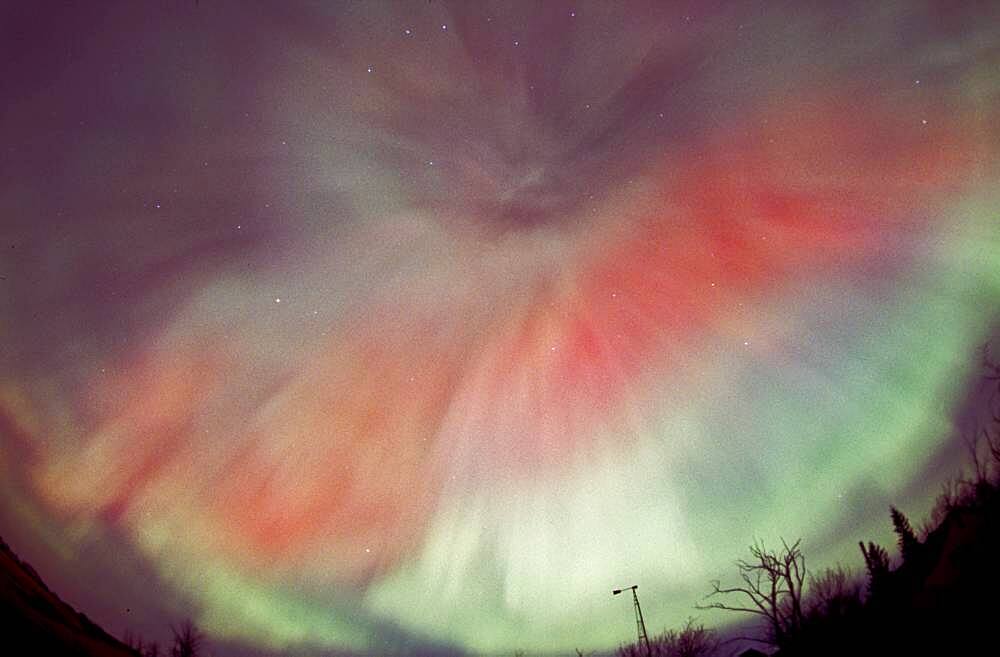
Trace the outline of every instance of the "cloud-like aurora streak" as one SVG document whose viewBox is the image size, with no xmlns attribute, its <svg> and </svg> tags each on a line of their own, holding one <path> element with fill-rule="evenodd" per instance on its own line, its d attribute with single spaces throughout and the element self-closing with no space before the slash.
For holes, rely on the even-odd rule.
<svg viewBox="0 0 1000 657">
<path fill-rule="evenodd" d="M 2 186 L 6 262 L 0 326 L 6 339 L 0 386 L 5 503 L 65 546 L 120 535 L 212 636 L 267 648 L 308 645 L 389 652 L 437 642 L 475 651 L 612 646 L 631 636 L 609 589 L 638 581 L 654 625 L 677 623 L 754 537 L 803 536 L 813 562 L 852 561 L 857 538 L 881 535 L 886 499 L 897 499 L 945 451 L 976 349 L 995 329 L 1000 288 L 998 168 L 1000 109 L 998 22 L 960 5 L 942 27 L 936 4 L 828 9 L 797 3 L 758 11 L 742 5 L 520 6 L 306 4 L 281 11 L 212 4 L 151 19 L 135 7 L 110 8 L 77 59 L 53 63 L 46 86 L 18 79 L 8 135 L 24 160 Z M 119 62 L 114 95 L 94 98 L 74 80 L 101 72 L 119 49 L 139 48 L 139 63 Z M 936 491 L 929 481 L 925 493 L 901 502 L 919 511 Z M 164 90 L 155 109 L 142 110 L 152 88 Z"/>
</svg>

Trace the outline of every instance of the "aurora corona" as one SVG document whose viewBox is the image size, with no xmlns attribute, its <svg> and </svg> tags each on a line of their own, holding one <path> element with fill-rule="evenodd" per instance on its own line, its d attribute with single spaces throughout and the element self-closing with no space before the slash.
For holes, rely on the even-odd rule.
<svg viewBox="0 0 1000 657">
<path fill-rule="evenodd" d="M 94 617 L 114 631 L 188 613 L 216 641 L 264 649 L 503 652 L 609 648 L 631 638 L 627 616 L 610 589 L 640 581 L 650 628 L 676 625 L 753 538 L 800 537 L 814 565 L 854 561 L 857 539 L 882 536 L 889 502 L 922 513 L 960 455 L 956 416 L 980 347 L 996 334 L 1000 297 L 1000 7 L 985 3 L 626 3 L 238 3 L 214 2 L 5 8 L 3 94 L 0 259 L 0 534 L 21 540 Z M 123 617 L 111 591 L 88 592 L 83 556 L 105 547 L 130 577 L 121 587 L 133 617 Z"/>
</svg>

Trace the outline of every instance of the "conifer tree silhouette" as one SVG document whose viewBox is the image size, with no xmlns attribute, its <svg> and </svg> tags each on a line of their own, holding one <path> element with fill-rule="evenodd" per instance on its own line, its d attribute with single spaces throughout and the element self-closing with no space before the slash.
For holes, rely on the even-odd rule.
<svg viewBox="0 0 1000 657">
<path fill-rule="evenodd" d="M 912 564 L 915 562 L 920 547 L 920 543 L 908 519 L 897 507 L 891 505 L 890 512 L 895 533 L 897 534 L 899 547 L 904 563 Z"/>
<path fill-rule="evenodd" d="M 869 541 L 867 548 L 863 542 L 859 542 L 869 576 L 868 589 L 869 598 L 875 600 L 883 597 L 889 571 L 889 559 L 887 551 L 875 542 Z"/>
</svg>

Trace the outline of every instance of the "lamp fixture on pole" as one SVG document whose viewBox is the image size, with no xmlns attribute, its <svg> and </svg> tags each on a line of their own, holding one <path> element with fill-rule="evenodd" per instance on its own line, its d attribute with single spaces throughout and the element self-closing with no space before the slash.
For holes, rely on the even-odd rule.
<svg viewBox="0 0 1000 657">
<path fill-rule="evenodd" d="M 616 589 L 612 591 L 613 595 L 619 595 L 624 591 L 631 590 L 633 597 L 637 628 L 638 638 L 638 643 L 641 647 L 645 643 L 647 657 L 651 657 L 652 653 L 651 648 L 646 630 L 640 605 L 637 594 L 638 584 L 624 589 Z"/>
</svg>

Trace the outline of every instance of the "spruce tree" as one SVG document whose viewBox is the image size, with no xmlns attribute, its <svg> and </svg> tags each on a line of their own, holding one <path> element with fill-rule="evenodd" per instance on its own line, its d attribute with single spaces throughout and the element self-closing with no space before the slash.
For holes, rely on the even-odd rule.
<svg viewBox="0 0 1000 657">
<path fill-rule="evenodd" d="M 911 564 L 915 563 L 920 544 L 910 523 L 906 516 L 895 506 L 890 507 L 893 526 L 898 538 L 898 543 L 901 555 L 905 563 Z"/>
<path fill-rule="evenodd" d="M 868 588 L 869 598 L 877 600 L 883 597 L 889 571 L 889 559 L 887 551 L 879 545 L 870 541 L 866 549 L 864 542 L 859 542 L 869 576 Z"/>
</svg>

